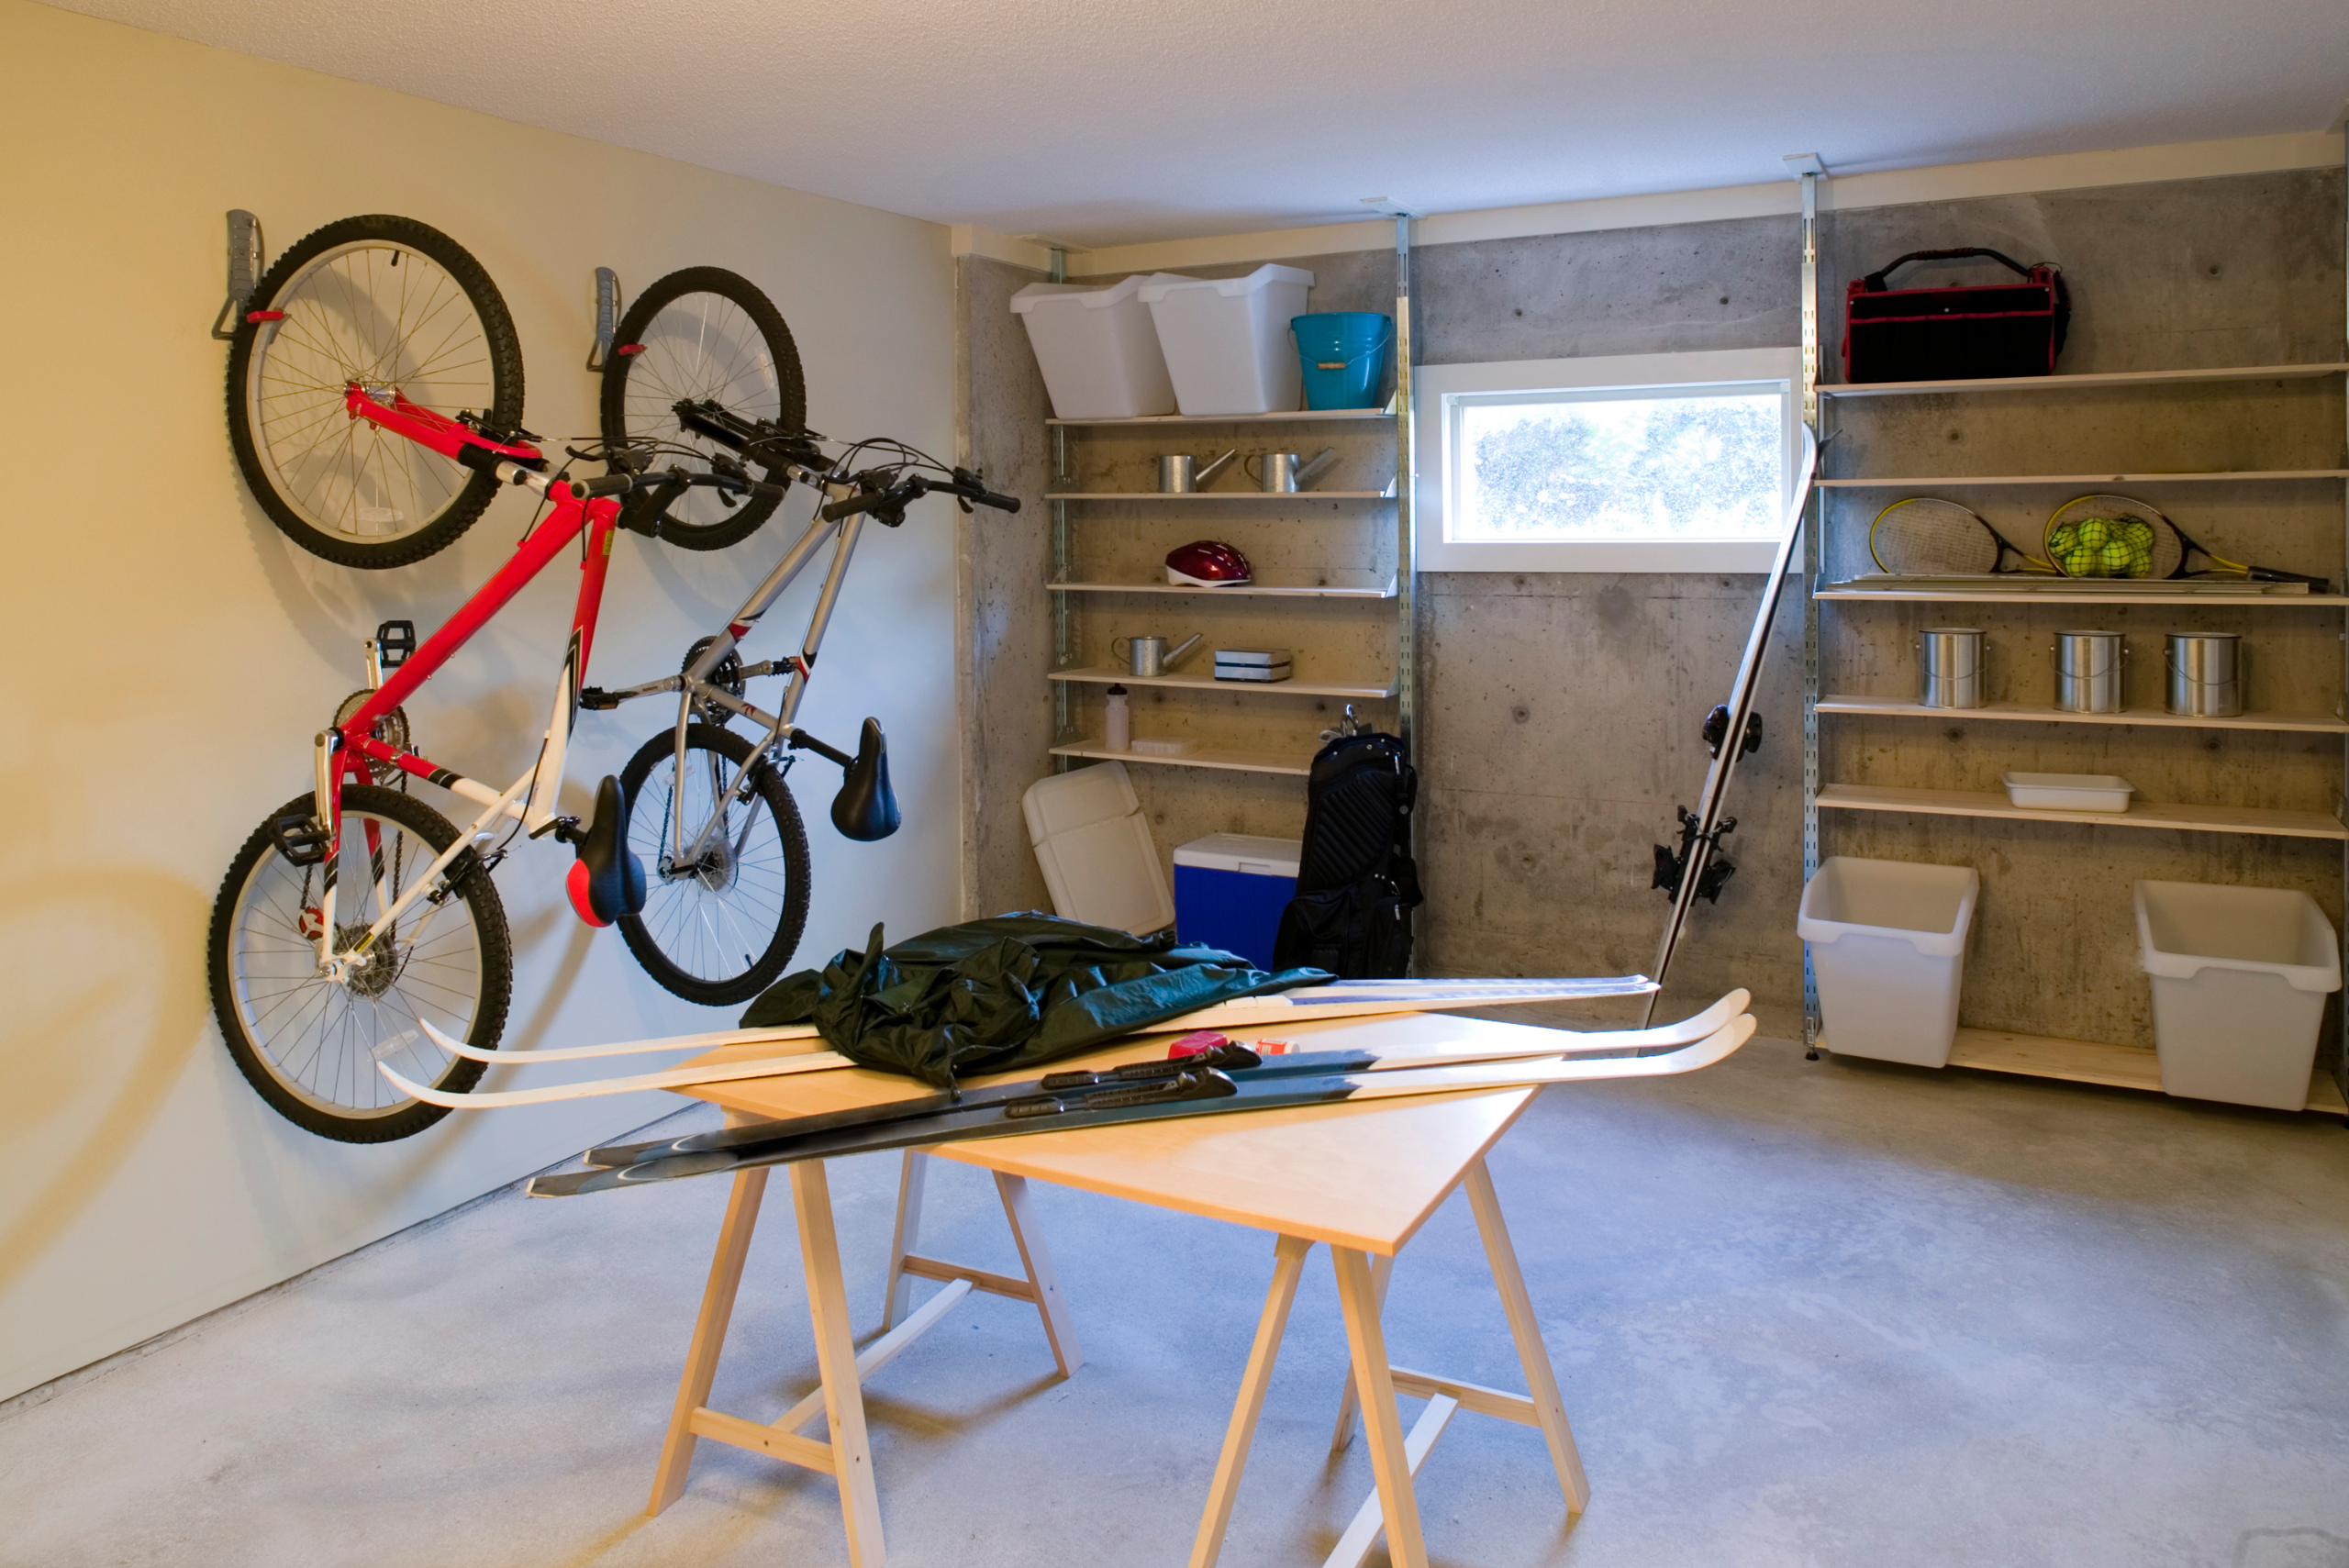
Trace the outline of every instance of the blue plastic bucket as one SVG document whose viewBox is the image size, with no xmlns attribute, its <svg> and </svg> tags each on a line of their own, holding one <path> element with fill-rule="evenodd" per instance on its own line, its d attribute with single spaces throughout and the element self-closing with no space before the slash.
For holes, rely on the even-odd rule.
<svg viewBox="0 0 2349 1568">
<path fill-rule="evenodd" d="M 1300 358 L 1307 406 L 1314 410 L 1340 410 L 1377 406 L 1387 347 L 1392 338 L 1392 318 L 1380 313 L 1335 312 L 1293 317 L 1290 326 Z"/>
</svg>

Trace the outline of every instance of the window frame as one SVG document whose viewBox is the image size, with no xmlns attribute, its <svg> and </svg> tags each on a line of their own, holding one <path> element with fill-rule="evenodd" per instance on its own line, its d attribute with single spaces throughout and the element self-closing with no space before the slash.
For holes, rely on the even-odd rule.
<svg viewBox="0 0 2349 1568">
<path fill-rule="evenodd" d="M 1774 562 L 1778 540 L 1754 538 L 1656 540 L 1453 540 L 1445 535 L 1454 481 L 1457 414 L 1462 399 L 1496 394 L 1604 393 L 1616 395 L 1776 384 L 1781 395 L 1783 445 L 1781 506 L 1786 501 L 1799 450 L 1800 350 L 1792 347 L 1413 367 L 1415 426 L 1429 438 L 1418 443 L 1424 457 L 1414 495 L 1414 545 L 1417 567 L 1421 571 L 1730 573 L 1766 573 Z"/>
</svg>

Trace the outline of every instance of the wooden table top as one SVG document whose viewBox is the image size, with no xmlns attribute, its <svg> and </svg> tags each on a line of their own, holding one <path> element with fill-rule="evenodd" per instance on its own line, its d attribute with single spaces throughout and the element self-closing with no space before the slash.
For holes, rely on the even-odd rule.
<svg viewBox="0 0 2349 1568">
<path fill-rule="evenodd" d="M 926 1151 L 960 1162 L 1373 1252 L 1392 1254 L 1408 1240 L 1478 1158 L 1509 1128 L 1540 1091 L 1527 1087 L 1140 1122 L 944 1144 Z M 715 1084 L 678 1092 L 726 1107 L 736 1121 L 762 1120 L 920 1098 L 929 1091 L 911 1079 L 861 1068 Z M 1400 1014 L 1237 1031 L 1234 1040 L 1280 1039 L 1308 1050 L 1431 1048 L 1509 1043 L 1553 1031 L 1489 1020 L 1430 1014 Z M 1163 1056 L 1169 1036 L 1139 1038 L 1038 1069 L 969 1080 L 977 1085 Z M 748 1057 L 773 1047 L 737 1047 L 696 1058 L 694 1065 Z"/>
</svg>

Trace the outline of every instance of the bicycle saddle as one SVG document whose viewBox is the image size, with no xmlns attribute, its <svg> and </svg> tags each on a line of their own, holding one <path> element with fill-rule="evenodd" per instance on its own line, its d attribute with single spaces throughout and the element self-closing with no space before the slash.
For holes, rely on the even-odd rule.
<svg viewBox="0 0 2349 1568">
<path fill-rule="evenodd" d="M 568 873 L 566 886 L 573 908 L 585 924 L 599 928 L 610 925 L 618 917 L 640 913 L 647 901 L 647 882 L 642 867 L 624 844 L 629 806 L 618 779 L 607 774 L 598 786 L 594 820 L 576 843 L 577 859 Z"/>
<path fill-rule="evenodd" d="M 901 824 L 901 814 L 889 781 L 884 733 L 876 718 L 865 718 L 856 757 L 846 772 L 843 784 L 831 806 L 830 817 L 837 829 L 852 840 L 874 841 L 893 834 Z"/>
</svg>

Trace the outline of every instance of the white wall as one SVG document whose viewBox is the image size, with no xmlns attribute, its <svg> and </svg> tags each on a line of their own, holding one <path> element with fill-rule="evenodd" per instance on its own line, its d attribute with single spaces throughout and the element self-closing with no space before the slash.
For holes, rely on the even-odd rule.
<svg viewBox="0 0 2349 1568">
<path fill-rule="evenodd" d="M 594 431 L 596 379 L 585 372 L 592 268 L 611 265 L 631 288 L 688 263 L 733 267 L 772 295 L 798 337 L 815 427 L 836 435 L 893 433 L 941 454 L 952 448 L 952 273 L 944 229 L 24 3 L 0 0 L 0 198 L 5 198 L 6 549 L 0 572 L 0 1397 L 45 1381 L 656 1117 L 676 1102 L 661 1095 L 451 1118 L 425 1136 L 379 1148 L 326 1142 L 281 1121 L 236 1074 L 208 1015 L 205 922 L 228 857 L 265 814 L 307 787 L 307 740 L 359 680 L 360 639 L 390 615 L 432 628 L 510 551 L 529 506 L 508 492 L 461 545 L 415 567 L 376 573 L 329 567 L 285 543 L 242 488 L 225 437 L 222 345 L 205 335 L 222 292 L 225 209 L 256 211 L 274 252 L 317 226 L 354 213 L 396 212 L 441 227 L 484 261 L 513 310 L 524 348 L 530 428 L 576 436 Z M 952 916 L 957 831 L 949 503 L 929 502 L 901 531 L 868 530 L 801 723 L 843 743 L 867 711 L 887 727 L 907 827 L 874 847 L 840 840 L 825 815 L 838 773 L 810 759 L 795 778 L 815 852 L 815 903 L 799 961 L 817 963 L 885 917 L 900 936 Z M 638 970 L 616 935 L 581 927 L 559 891 L 569 851 L 540 844 L 498 873 L 518 949 L 509 1050 L 727 1026 L 731 1018 L 670 998 Z M 478 776 L 513 777 L 533 753 L 576 579 L 553 568 L 409 706 L 426 752 Z M 666 673 L 774 561 L 788 535 L 780 520 L 723 556 L 695 555 L 621 537 L 589 679 L 616 685 Z M 578 808 L 662 718 L 651 704 L 582 717 L 567 795 Z M 812 582 L 771 616 L 752 655 L 795 648 Z"/>
</svg>

